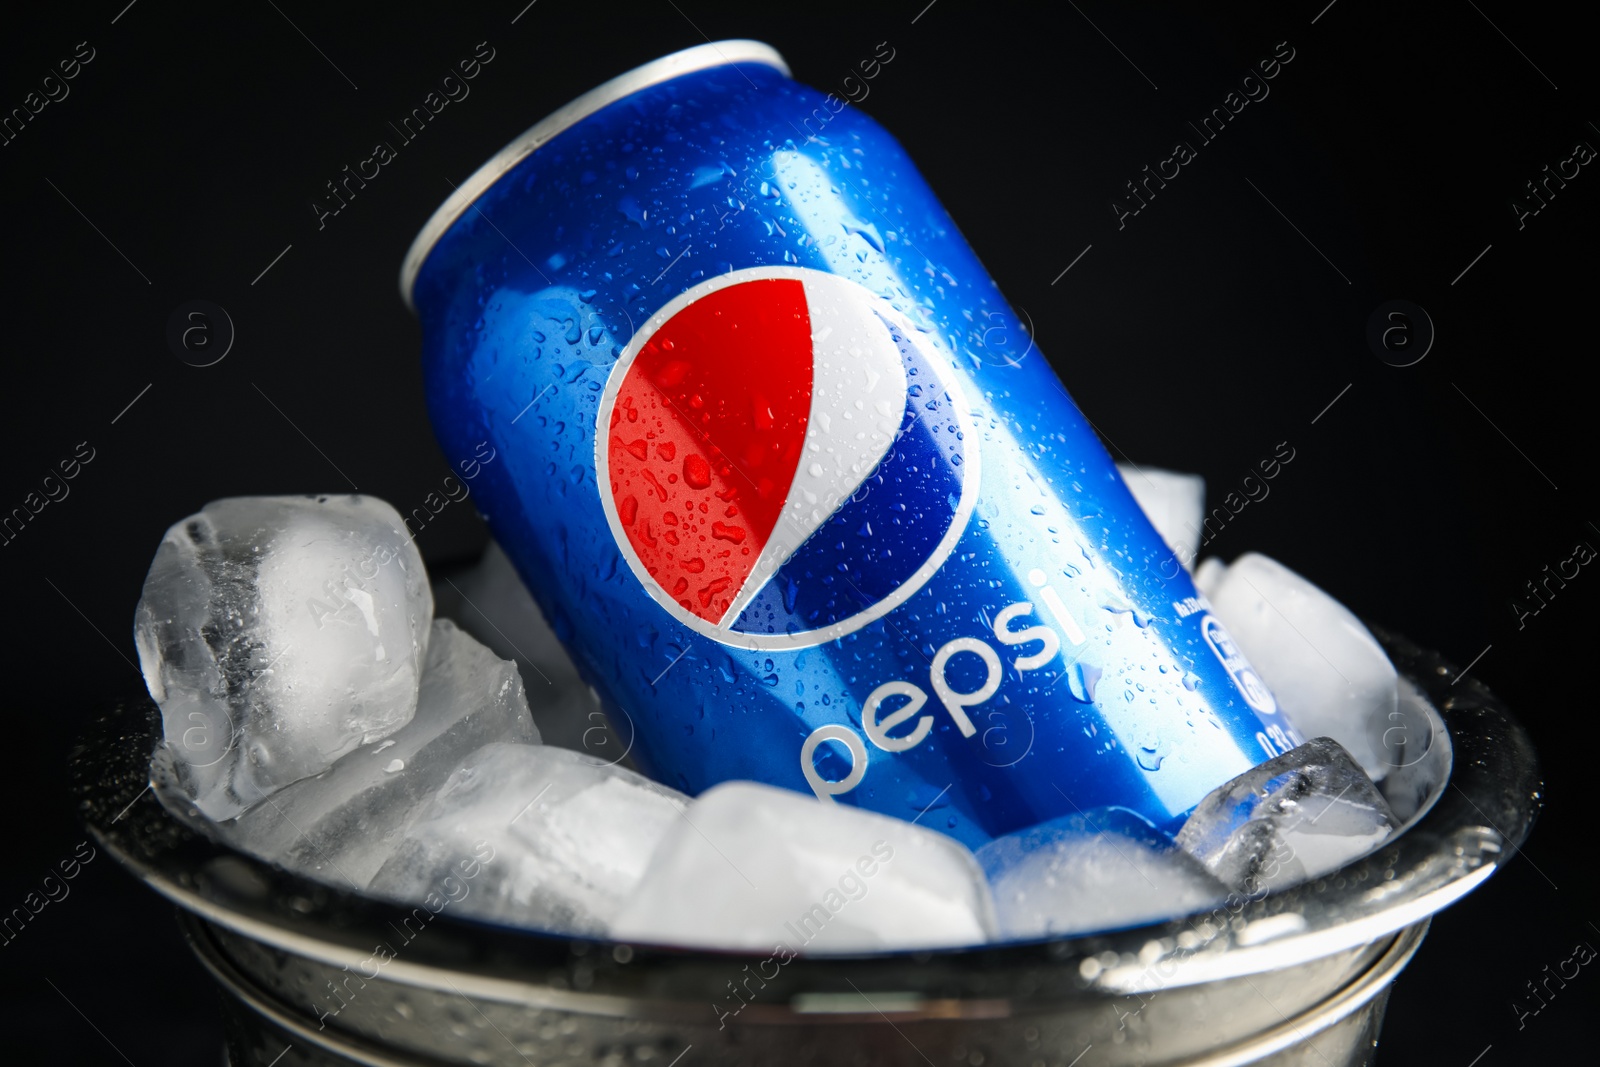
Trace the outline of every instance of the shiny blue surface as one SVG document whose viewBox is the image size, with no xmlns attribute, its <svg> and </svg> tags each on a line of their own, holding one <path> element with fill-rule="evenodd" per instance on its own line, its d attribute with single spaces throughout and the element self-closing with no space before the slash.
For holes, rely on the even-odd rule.
<svg viewBox="0 0 1600 1067">
<path fill-rule="evenodd" d="M 867 767 L 859 783 L 835 799 L 941 830 L 975 848 L 1001 833 L 1117 804 L 1169 833 L 1208 791 L 1300 740 L 1219 629 L 1181 567 L 1133 501 L 1109 457 L 903 150 L 854 106 L 835 113 L 820 93 L 750 64 L 690 74 L 632 95 L 567 129 L 511 170 L 446 232 L 422 267 L 413 294 L 425 333 L 425 371 L 432 423 L 452 461 L 492 455 L 473 484 L 478 505 L 603 703 L 647 771 L 692 795 L 726 779 L 753 779 L 812 793 L 800 760 L 805 740 L 830 723 L 849 730 Z M 800 648 L 746 648 L 695 632 L 653 598 L 629 566 L 601 506 L 607 472 L 596 473 L 595 426 L 607 383 L 630 339 L 668 302 L 719 274 L 766 266 L 804 267 L 853 279 L 914 327 L 914 344 L 902 346 L 908 372 L 933 359 L 957 398 L 924 373 L 912 376 L 895 446 L 859 490 L 789 558 L 733 624 L 742 635 L 795 634 L 847 618 L 897 589 L 955 522 L 960 538 L 938 572 L 889 613 L 837 639 Z M 872 741 L 861 717 L 870 693 L 893 681 L 925 692 L 926 704 Z M 814 744 L 815 780 L 838 782 L 854 759 L 839 739 Z M 996 615 L 1017 603 L 1004 628 L 1050 627 L 1060 651 L 1039 664 L 1046 642 L 998 638 Z M 941 703 L 933 665 L 954 694 L 982 692 L 990 660 L 1000 665 L 997 689 L 958 712 Z M 963 522 L 956 505 L 966 478 L 976 478 L 977 504 Z M 908 697 L 888 696 L 875 717 L 889 719 Z M 925 737 L 901 752 L 893 742 L 925 728 Z M 1043 594 L 1048 588 L 1071 618 L 1061 619 Z"/>
</svg>

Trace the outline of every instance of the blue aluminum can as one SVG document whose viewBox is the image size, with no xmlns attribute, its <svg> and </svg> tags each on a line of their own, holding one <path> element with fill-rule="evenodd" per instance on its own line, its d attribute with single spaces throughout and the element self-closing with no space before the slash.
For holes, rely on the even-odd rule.
<svg viewBox="0 0 1600 1067">
<path fill-rule="evenodd" d="M 422 320 L 429 413 L 447 455 L 471 469 L 477 504 L 643 768 L 692 795 L 726 779 L 756 780 L 912 820 L 973 845 L 1045 820 L 1117 807 L 1169 835 L 1208 791 L 1301 741 L 1126 488 L 1107 454 L 982 267 L 899 144 L 857 109 L 791 80 L 782 58 L 764 44 L 733 41 L 702 46 L 661 59 L 601 86 L 531 129 L 464 184 L 417 237 L 402 272 L 402 291 Z"/>
</svg>

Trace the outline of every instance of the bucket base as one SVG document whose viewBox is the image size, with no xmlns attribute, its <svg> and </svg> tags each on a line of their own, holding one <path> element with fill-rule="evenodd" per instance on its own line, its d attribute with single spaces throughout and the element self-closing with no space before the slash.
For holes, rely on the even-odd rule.
<svg viewBox="0 0 1600 1067">
<path fill-rule="evenodd" d="M 1325 999 L 1264 1030 L 1200 1053 L 1163 1049 L 1170 1027 L 1139 1033 L 1113 1024 L 1131 1008 L 1109 1000 L 1087 1014 L 1082 1003 L 1020 1016 L 984 1020 L 820 1021 L 809 1025 L 742 1026 L 719 1031 L 694 1023 L 563 1013 L 529 1004 L 525 1011 L 540 1016 L 539 1038 L 522 1029 L 516 1044 L 471 1000 L 460 998 L 461 1056 L 441 1056 L 440 1035 L 434 1032 L 411 1048 L 418 1029 L 391 983 L 376 981 L 360 989 L 360 999 L 394 998 L 376 1034 L 354 1034 L 284 1004 L 233 965 L 215 934 L 230 936 L 201 921 L 183 917 L 191 946 L 221 987 L 229 1067 L 438 1067 L 448 1064 L 624 1067 L 641 1063 L 671 1064 L 673 1050 L 693 1050 L 694 1065 L 800 1065 L 852 1063 L 917 1067 L 929 1064 L 981 1064 L 987 1067 L 1101 1067 L 1129 1065 L 1205 1067 L 1363 1067 L 1373 1064 L 1391 984 L 1415 953 L 1430 924 L 1425 920 L 1381 940 L 1367 967 Z M 1230 1014 L 1229 997 L 1213 987 L 1208 993 L 1179 988 L 1164 993 L 1216 1018 Z M 1266 1004 L 1266 985 L 1281 993 L 1270 973 L 1245 983 Z M 1073 1031 L 1097 1038 L 1077 1046 L 1063 1039 Z M 499 1043 L 482 1041 L 485 1022 Z M 498 1014 L 516 1005 L 486 1005 Z"/>
</svg>

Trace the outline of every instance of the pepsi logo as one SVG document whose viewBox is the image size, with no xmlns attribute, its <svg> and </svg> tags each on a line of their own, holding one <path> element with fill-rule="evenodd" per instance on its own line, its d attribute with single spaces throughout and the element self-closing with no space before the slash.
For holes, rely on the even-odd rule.
<svg viewBox="0 0 1600 1067">
<path fill-rule="evenodd" d="M 644 589 L 685 626 L 725 644 L 752 649 L 802 648 L 839 638 L 886 614 L 914 594 L 940 568 L 960 537 L 977 500 L 979 443 L 948 357 L 883 298 L 844 277 L 798 267 L 764 267 L 736 271 L 705 281 L 664 306 L 629 342 L 608 379 L 597 416 L 596 461 L 601 502 L 620 553 Z"/>
</svg>

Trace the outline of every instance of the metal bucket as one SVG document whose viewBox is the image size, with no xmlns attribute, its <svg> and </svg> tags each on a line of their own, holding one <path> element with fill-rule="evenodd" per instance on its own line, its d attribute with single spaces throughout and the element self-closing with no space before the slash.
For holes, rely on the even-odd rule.
<svg viewBox="0 0 1600 1067">
<path fill-rule="evenodd" d="M 1375 630 L 1398 667 L 1434 704 L 1399 725 L 1397 780 L 1435 781 L 1402 831 L 1375 853 L 1301 886 L 1177 920 L 1092 936 L 922 953 L 795 958 L 780 964 L 759 954 L 683 950 L 547 935 L 412 909 L 319 884 L 241 854 L 183 824 L 143 791 L 161 725 L 149 700 L 129 701 L 98 720 L 74 759 L 86 821 L 104 847 L 180 908 L 189 943 L 224 991 L 230 1063 L 237 1067 L 355 1064 L 633 1065 L 776 1064 L 1011 1065 L 1269 1064 L 1334 1066 L 1372 1063 L 1391 982 L 1418 948 L 1432 914 L 1480 884 L 1524 841 L 1538 808 L 1538 764 L 1525 732 L 1484 687 L 1406 641 Z"/>
</svg>

